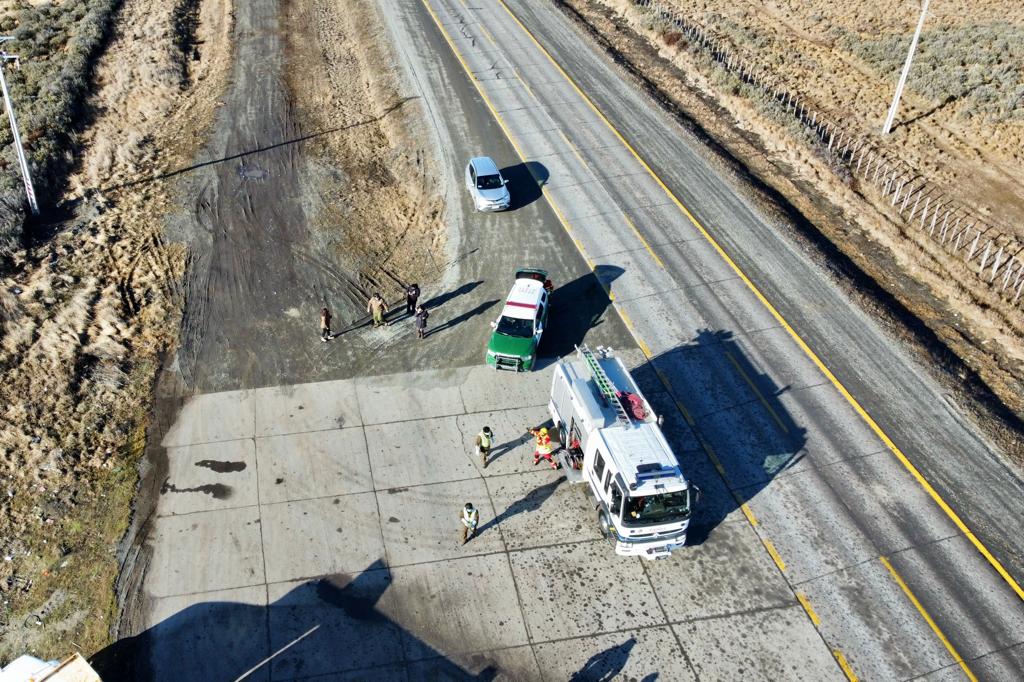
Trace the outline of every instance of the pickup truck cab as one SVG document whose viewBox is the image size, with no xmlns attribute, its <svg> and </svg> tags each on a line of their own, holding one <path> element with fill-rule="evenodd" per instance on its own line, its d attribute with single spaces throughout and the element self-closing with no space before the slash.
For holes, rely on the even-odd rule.
<svg viewBox="0 0 1024 682">
<path fill-rule="evenodd" d="M 506 369 L 516 371 L 530 371 L 535 364 L 537 350 L 546 325 L 549 307 L 549 292 L 545 285 L 548 280 L 546 271 L 537 269 L 521 269 L 516 272 L 514 284 L 496 321 L 490 323 L 493 331 L 487 347 L 486 363 L 496 369 Z"/>
</svg>

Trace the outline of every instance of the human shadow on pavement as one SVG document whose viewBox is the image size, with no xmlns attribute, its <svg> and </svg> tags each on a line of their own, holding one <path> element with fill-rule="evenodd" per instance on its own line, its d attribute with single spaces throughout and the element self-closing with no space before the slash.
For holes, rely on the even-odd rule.
<svg viewBox="0 0 1024 682">
<path fill-rule="evenodd" d="M 624 273 L 624 269 L 610 265 L 598 265 L 594 270 L 555 288 L 551 295 L 548 325 L 540 344 L 538 355 L 545 358 L 560 357 L 573 352 L 576 346 L 583 343 L 588 332 L 602 323 L 602 319 L 611 303 L 606 290 L 612 282 Z"/>
<path fill-rule="evenodd" d="M 479 285 L 483 284 L 483 280 L 476 280 L 478 281 L 468 282 L 461 285 L 456 289 L 440 294 L 429 299 L 424 302 L 422 300 L 419 304 L 430 310 L 432 310 L 458 297 L 469 293 L 476 289 Z"/>
<path fill-rule="evenodd" d="M 538 200 L 542 195 L 541 187 L 546 183 L 549 177 L 549 171 L 543 164 L 533 161 L 528 161 L 503 168 L 499 171 L 506 181 L 511 200 L 508 210 L 512 211 L 526 206 Z"/>
<path fill-rule="evenodd" d="M 663 431 L 687 478 L 702 490 L 702 500 L 695 506 L 686 544 L 701 544 L 718 525 L 739 508 L 740 501 L 751 500 L 777 476 L 793 469 L 804 457 L 808 431 L 797 424 L 779 397 L 790 388 L 777 385 L 770 375 L 757 367 L 731 331 L 701 329 L 691 341 L 654 357 L 631 373 L 658 414 L 664 418 Z"/>
<path fill-rule="evenodd" d="M 406 679 L 404 651 L 416 651 L 417 660 L 426 660 L 432 674 L 445 680 L 491 681 L 500 673 L 498 666 L 483 659 L 478 673 L 467 670 L 453 662 L 377 608 L 378 603 L 392 580 L 382 561 L 378 560 L 356 575 L 337 574 L 298 584 L 268 606 L 226 601 L 212 601 L 192 605 L 168 617 L 138 635 L 120 639 L 94 655 L 90 662 L 105 682 L 141 682 L 167 679 L 212 682 L 240 679 L 253 680 L 281 679 L 338 674 L 344 671 L 381 667 L 372 674 L 374 679 Z M 262 594 L 262 584 L 255 591 Z"/>
<path fill-rule="evenodd" d="M 502 512 L 478 528 L 477 535 L 481 534 L 490 528 L 498 526 L 502 523 L 520 514 L 538 511 L 544 503 L 566 479 L 562 475 L 557 479 L 541 485 L 528 492 L 524 497 L 514 502 Z"/>
<path fill-rule="evenodd" d="M 498 298 L 481 303 L 474 308 L 448 320 L 437 327 L 429 328 L 424 337 L 431 337 L 438 333 L 454 327 L 463 322 L 482 314 L 499 302 Z"/>
<path fill-rule="evenodd" d="M 507 441 L 498 445 L 493 446 L 487 459 L 488 464 L 491 464 L 501 457 L 513 451 L 519 446 L 528 442 L 532 439 L 528 433 Z"/>
<path fill-rule="evenodd" d="M 586 662 L 582 668 L 571 675 L 569 679 L 573 682 L 609 682 L 614 679 L 622 672 L 629 658 L 630 653 L 636 642 L 635 637 L 631 637 L 622 643 L 595 654 Z"/>
</svg>

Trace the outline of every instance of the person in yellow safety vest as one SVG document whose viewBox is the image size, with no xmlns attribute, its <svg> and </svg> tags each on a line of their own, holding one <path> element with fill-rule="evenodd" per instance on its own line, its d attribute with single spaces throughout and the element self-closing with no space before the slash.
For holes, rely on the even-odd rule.
<svg viewBox="0 0 1024 682">
<path fill-rule="evenodd" d="M 489 426 L 484 426 L 481 432 L 476 436 L 475 445 L 477 454 L 480 458 L 482 468 L 486 469 L 487 463 L 487 458 L 491 450 L 493 442 L 493 434 Z"/>
<path fill-rule="evenodd" d="M 551 439 L 548 433 L 548 428 L 542 427 L 539 429 L 530 429 L 530 433 L 535 436 L 536 442 L 533 465 L 537 465 L 542 457 L 550 463 L 552 469 L 558 469 L 557 464 L 553 461 L 552 454 L 553 448 Z"/>
<path fill-rule="evenodd" d="M 479 517 L 478 511 L 473 507 L 472 503 L 467 502 L 464 507 L 461 513 L 462 533 L 462 545 L 466 544 L 475 534 L 477 528 Z"/>
</svg>

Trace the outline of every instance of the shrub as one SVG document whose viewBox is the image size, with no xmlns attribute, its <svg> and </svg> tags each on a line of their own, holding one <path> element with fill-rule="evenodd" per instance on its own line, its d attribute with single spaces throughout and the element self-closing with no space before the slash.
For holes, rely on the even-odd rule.
<svg viewBox="0 0 1024 682">
<path fill-rule="evenodd" d="M 35 6 L 19 3 L 0 18 L 0 26 L 13 30 L 14 40 L 6 45 L 7 50 L 21 58 L 21 68 L 6 70 L 9 85 L 31 169 L 35 188 L 41 204 L 53 201 L 60 193 L 76 158 L 74 134 L 84 118 L 86 98 L 94 65 L 108 38 L 113 13 L 120 4 L 120 0 L 64 0 L 59 3 L 43 3 Z M 0 154 L 10 165 L 0 175 L 0 257 L 9 256 L 20 240 L 23 218 L 9 220 L 8 209 L 15 205 L 23 213 L 25 209 L 20 177 L 10 132 L 4 124 L 0 129 Z"/>
</svg>

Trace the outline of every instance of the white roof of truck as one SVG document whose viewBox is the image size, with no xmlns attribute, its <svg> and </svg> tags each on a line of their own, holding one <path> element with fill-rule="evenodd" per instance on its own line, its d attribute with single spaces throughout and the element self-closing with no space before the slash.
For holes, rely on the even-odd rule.
<svg viewBox="0 0 1024 682">
<path fill-rule="evenodd" d="M 534 279 L 521 278 L 516 280 L 500 315 L 516 319 L 534 319 L 543 294 L 543 283 Z"/>
<path fill-rule="evenodd" d="M 617 422 L 617 412 L 600 398 L 596 385 L 585 362 L 580 360 L 562 362 L 562 366 L 573 385 L 588 389 L 579 391 L 578 409 L 591 427 L 600 430 L 595 434 L 604 441 L 601 451 L 607 458 L 614 461 L 615 468 L 622 474 L 627 486 L 637 485 L 632 494 L 648 494 L 688 488 L 688 484 L 676 458 L 658 424 L 654 410 L 640 391 L 633 378 L 618 357 L 605 357 L 598 360 L 602 369 L 618 390 L 635 394 L 642 398 L 647 417 L 642 421 L 631 418 L 629 426 Z"/>
</svg>

